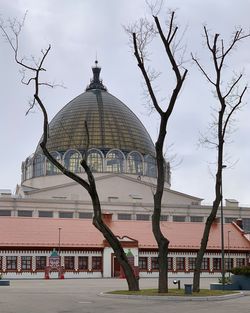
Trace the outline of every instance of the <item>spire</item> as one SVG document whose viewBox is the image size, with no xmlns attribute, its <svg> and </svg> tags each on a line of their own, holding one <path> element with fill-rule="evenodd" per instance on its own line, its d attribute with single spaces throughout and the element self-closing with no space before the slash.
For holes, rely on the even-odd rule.
<svg viewBox="0 0 250 313">
<path fill-rule="evenodd" d="M 98 65 L 98 61 L 96 59 L 95 61 L 95 65 L 96 66 L 92 67 L 93 77 L 93 79 L 91 79 L 90 84 L 87 86 L 86 91 L 94 89 L 100 89 L 106 91 L 107 91 L 107 88 L 102 84 L 102 80 L 100 80 L 100 75 L 101 69 Z"/>
</svg>

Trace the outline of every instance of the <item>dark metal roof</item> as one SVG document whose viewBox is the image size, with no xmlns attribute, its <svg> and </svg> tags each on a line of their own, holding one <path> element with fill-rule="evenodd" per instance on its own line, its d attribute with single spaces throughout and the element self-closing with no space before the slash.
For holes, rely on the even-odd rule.
<svg viewBox="0 0 250 313">
<path fill-rule="evenodd" d="M 49 137 L 47 146 L 50 151 L 56 151 L 63 152 L 71 148 L 73 149 L 84 150 L 87 148 L 87 140 L 85 120 L 87 123 L 89 134 L 89 143 L 88 148 L 97 148 L 103 150 L 115 148 L 125 151 L 131 151 L 135 150 L 144 154 L 148 154 L 155 155 L 154 145 L 147 131 L 141 122 L 131 110 L 123 103 L 118 99 L 106 91 L 99 78 L 100 68 L 94 67 L 93 69 L 94 77 L 86 92 L 82 93 L 61 109 L 49 124 Z M 95 77 L 95 69 L 99 69 L 98 70 Z M 36 152 L 40 151 L 39 145 Z"/>
</svg>

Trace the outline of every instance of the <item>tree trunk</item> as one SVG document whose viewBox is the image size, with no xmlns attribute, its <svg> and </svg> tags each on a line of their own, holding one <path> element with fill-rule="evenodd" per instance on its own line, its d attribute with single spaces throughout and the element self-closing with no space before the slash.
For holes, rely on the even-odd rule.
<svg viewBox="0 0 250 313">
<path fill-rule="evenodd" d="M 128 259 L 120 242 L 117 237 L 116 237 L 108 226 L 108 225 L 103 222 L 101 214 L 101 208 L 98 195 L 95 188 L 91 188 L 90 193 L 91 199 L 92 199 L 94 215 L 93 220 L 93 225 L 102 233 L 104 237 L 110 245 L 113 250 L 118 261 L 123 270 L 125 277 L 127 281 L 129 290 L 132 291 L 139 291 L 139 283 L 138 279 L 135 275 L 134 271 L 128 260 Z"/>
<path fill-rule="evenodd" d="M 204 254 L 205 254 L 210 231 L 212 224 L 215 220 L 217 212 L 220 202 L 220 195 L 218 199 L 214 201 L 212 210 L 206 222 L 199 250 L 198 251 L 196 259 L 195 267 L 193 279 L 193 291 L 195 292 L 199 292 L 200 290 L 200 280 L 201 268 Z"/>
<path fill-rule="evenodd" d="M 72 172 L 69 171 L 60 164 L 49 152 L 46 147 L 46 140 L 48 139 L 43 139 L 43 141 L 40 145 L 42 149 L 45 156 L 67 176 L 78 183 L 86 189 L 91 197 L 94 215 L 93 220 L 93 225 L 102 233 L 104 237 L 110 245 L 114 252 L 120 265 L 122 266 L 126 280 L 127 280 L 129 291 L 139 291 L 139 282 L 135 275 L 132 267 L 129 263 L 126 255 L 119 241 L 108 226 L 104 223 L 102 219 L 102 215 L 101 206 L 98 194 L 96 189 L 95 180 L 93 175 L 84 158 L 81 163 L 87 175 L 89 183 L 84 180 Z M 47 120 L 45 117 L 45 125 L 48 125 Z M 47 134 L 45 130 L 45 137 Z M 43 128 L 47 129 L 46 126 Z"/>
<path fill-rule="evenodd" d="M 159 271 L 158 288 L 158 292 L 161 293 L 167 293 L 168 291 L 168 250 L 169 240 L 163 236 L 163 235 L 160 228 L 160 216 L 161 214 L 159 209 L 155 209 L 152 218 L 152 227 L 154 236 L 157 242 L 158 248 L 158 257 Z M 157 196 L 157 194 L 154 195 L 155 206 L 159 208 L 159 201 L 160 201 Z"/>
<path fill-rule="evenodd" d="M 219 140 L 217 158 L 217 170 L 215 188 L 215 198 L 211 212 L 206 221 L 206 222 L 201 241 L 200 247 L 197 254 L 193 279 L 193 292 L 200 292 L 200 276 L 203 257 L 206 251 L 210 230 L 212 225 L 215 220 L 220 203 L 222 201 L 221 188 L 222 181 L 223 155 L 223 148 L 224 142 L 222 132 L 222 125 L 224 109 L 219 112 L 218 131 L 218 136 Z"/>
<path fill-rule="evenodd" d="M 166 115 L 162 115 L 161 118 L 160 128 L 157 141 L 155 145 L 157 166 L 157 172 L 158 170 L 157 179 L 157 185 L 156 192 L 154 195 L 154 212 L 152 216 L 152 230 L 158 246 L 158 260 L 159 268 L 158 291 L 160 293 L 164 293 L 168 292 L 168 248 L 169 242 L 167 238 L 165 238 L 161 231 L 160 225 L 161 209 L 162 199 L 165 181 L 165 172 L 163 152 L 163 146 L 166 135 L 166 129 L 167 119 Z"/>
</svg>

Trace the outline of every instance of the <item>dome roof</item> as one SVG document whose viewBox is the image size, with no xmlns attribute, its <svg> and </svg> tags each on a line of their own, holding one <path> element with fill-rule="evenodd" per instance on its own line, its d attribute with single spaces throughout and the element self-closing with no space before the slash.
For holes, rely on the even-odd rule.
<svg viewBox="0 0 250 313">
<path fill-rule="evenodd" d="M 65 152 L 69 149 L 77 149 L 81 151 L 92 148 L 100 149 L 103 151 L 107 151 L 113 148 L 119 149 L 125 152 L 138 151 L 144 155 L 148 154 L 155 155 L 153 143 L 147 131 L 141 122 L 131 110 L 121 101 L 109 93 L 99 78 L 100 68 L 96 66 L 92 68 L 94 76 L 85 92 L 81 94 L 71 101 L 59 111 L 49 124 L 49 136 L 47 146 L 49 151 Z M 87 136 L 86 123 L 89 135 L 89 143 Z M 39 144 L 37 148 L 37 153 L 41 151 Z"/>
</svg>

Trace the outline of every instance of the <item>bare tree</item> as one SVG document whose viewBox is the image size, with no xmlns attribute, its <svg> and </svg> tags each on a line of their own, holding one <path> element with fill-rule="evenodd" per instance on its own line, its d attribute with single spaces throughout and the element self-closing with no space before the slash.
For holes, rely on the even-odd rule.
<svg viewBox="0 0 250 313">
<path fill-rule="evenodd" d="M 62 173 L 82 186 L 88 192 L 90 197 L 91 197 L 94 215 L 93 216 L 93 224 L 103 235 L 112 248 L 124 272 L 128 285 L 129 290 L 136 291 L 140 290 L 138 280 L 131 266 L 120 242 L 118 239 L 108 226 L 103 222 L 102 215 L 101 206 L 97 190 L 96 189 L 95 179 L 87 163 L 86 158 L 83 158 L 80 163 L 84 170 L 87 176 L 87 180 L 80 177 L 66 168 L 54 158 L 47 148 L 47 142 L 49 131 L 48 114 L 40 95 L 40 90 L 42 86 L 54 87 L 54 85 L 47 82 L 43 82 L 41 79 L 41 74 L 45 71 L 44 64 L 51 48 L 51 45 L 46 49 L 41 51 L 41 57 L 38 61 L 32 58 L 32 64 L 25 58 L 19 58 L 19 39 L 20 33 L 23 28 L 25 17 L 21 23 L 16 20 L 9 20 L 8 27 L 2 21 L 0 26 L 3 36 L 9 44 L 13 50 L 16 63 L 20 66 L 23 71 L 24 77 L 23 75 L 22 84 L 29 85 L 33 84 L 34 88 L 34 94 L 33 99 L 30 104 L 30 111 L 37 103 L 43 114 L 43 135 L 40 144 L 42 150 L 47 159 L 59 169 Z M 89 138 L 87 122 L 85 126 L 87 138 Z M 25 76 L 25 72 L 31 75 L 27 80 Z"/>
<path fill-rule="evenodd" d="M 154 108 L 158 113 L 160 117 L 160 124 L 157 141 L 156 141 L 155 145 L 157 168 L 157 183 L 156 190 L 154 193 L 154 209 L 152 217 L 152 230 L 158 246 L 159 279 L 158 282 L 158 292 L 161 293 L 168 292 L 168 251 L 169 241 L 163 234 L 160 226 L 161 208 L 165 179 L 165 163 L 163 149 L 164 151 L 164 144 L 167 132 L 167 124 L 173 110 L 180 91 L 187 74 L 187 69 L 181 69 L 181 64 L 178 64 L 175 54 L 177 45 L 176 38 L 178 28 L 175 24 L 175 12 L 171 12 L 166 33 L 166 35 L 157 16 L 153 15 L 153 23 L 151 23 L 146 19 L 142 19 L 136 24 L 126 28 L 125 29 L 131 37 L 133 46 L 134 54 L 144 79 L 148 93 Z M 153 81 L 159 75 L 154 71 L 150 70 L 147 66 L 147 47 L 154 37 L 159 37 L 165 50 L 167 59 L 169 62 L 172 69 L 176 81 L 165 109 L 161 108 L 160 102 L 157 98 L 156 91 L 153 86 Z"/>
<path fill-rule="evenodd" d="M 226 65 L 226 60 L 238 43 L 240 41 L 250 36 L 250 34 L 245 34 L 241 28 L 237 29 L 233 34 L 232 38 L 226 48 L 226 46 L 223 39 L 219 40 L 219 34 L 210 35 L 206 26 L 204 26 L 204 30 L 206 46 L 211 57 L 212 68 L 214 73 L 212 74 L 204 67 L 196 57 L 192 54 L 192 59 L 208 82 L 212 85 L 218 102 L 218 112 L 211 128 L 212 136 L 208 137 L 204 137 L 204 142 L 211 146 L 216 147 L 217 151 L 216 164 L 215 197 L 211 211 L 206 221 L 204 230 L 199 250 L 197 254 L 193 280 L 193 292 L 199 292 L 200 288 L 200 276 L 203 257 L 206 250 L 208 240 L 211 227 L 216 217 L 219 206 L 222 200 L 222 171 L 225 166 L 223 163 L 224 157 L 224 146 L 229 129 L 230 124 L 232 121 L 232 117 L 242 104 L 242 99 L 247 89 L 247 86 L 240 88 L 240 82 L 242 78 L 242 74 L 236 75 L 225 86 L 224 78 L 225 76 L 223 71 Z M 224 272 L 224 264 L 222 264 L 222 269 Z"/>
</svg>

